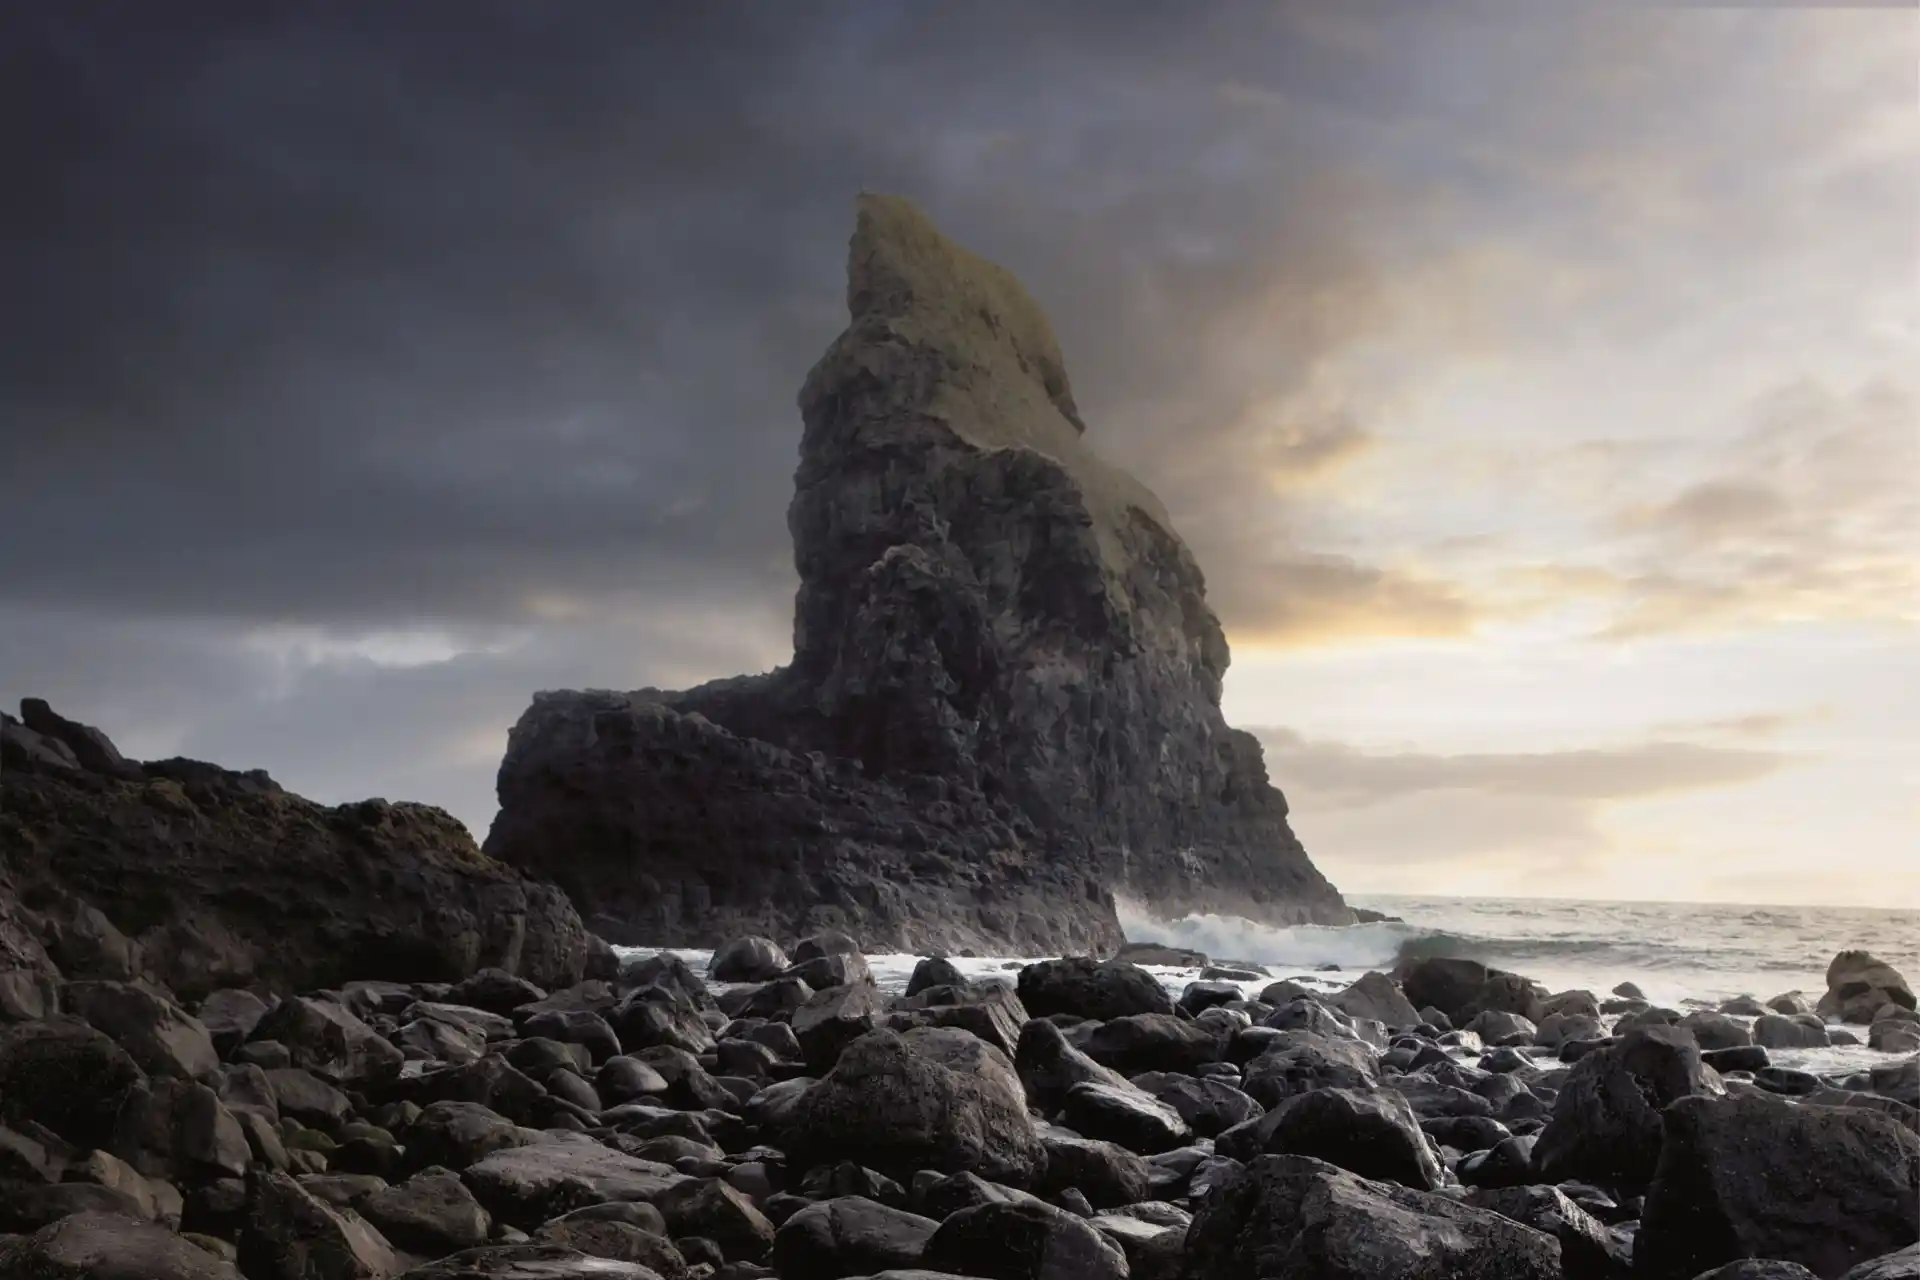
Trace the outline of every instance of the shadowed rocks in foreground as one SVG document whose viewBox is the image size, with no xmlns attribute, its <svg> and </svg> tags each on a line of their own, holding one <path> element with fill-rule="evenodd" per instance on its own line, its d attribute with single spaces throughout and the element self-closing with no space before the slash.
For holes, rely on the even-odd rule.
<svg viewBox="0 0 1920 1280">
<path fill-rule="evenodd" d="M 20 975 L 57 968 L 69 976 L 131 978 L 147 972 L 187 997 L 227 986 L 321 987 L 361 978 L 452 982 L 488 965 L 513 970 L 545 985 L 566 985 L 582 977 L 589 939 L 566 895 L 480 853 L 463 826 L 438 808 L 377 800 L 329 808 L 287 792 L 261 771 L 235 772 L 200 761 L 130 762 L 96 729 L 66 720 L 31 698 L 21 721 L 0 715 L 0 969 L 1 1007 L 33 996 Z M 9 879 L 20 903 L 38 916 L 56 955 L 11 943 Z"/>
<path fill-rule="evenodd" d="M 880 948 L 967 947 L 1032 954 L 1110 949 L 1122 941 L 1112 897 L 1121 892 L 1163 913 L 1226 912 L 1276 923 L 1351 923 L 1354 917 L 1296 840 L 1254 738 L 1225 724 L 1218 704 L 1229 652 L 1198 567 L 1151 491 L 1088 450 L 1060 351 L 1044 316 L 1013 275 L 949 242 L 907 201 L 864 195 L 849 256 L 849 325 L 808 376 L 799 398 L 805 429 L 789 518 L 799 575 L 793 663 L 770 674 L 717 681 L 688 691 L 542 692 L 514 729 L 499 776 L 500 813 L 485 846 L 491 855 L 563 883 L 602 936 L 621 942 L 700 944 L 747 932 L 786 937 L 837 926 Z"/>
</svg>

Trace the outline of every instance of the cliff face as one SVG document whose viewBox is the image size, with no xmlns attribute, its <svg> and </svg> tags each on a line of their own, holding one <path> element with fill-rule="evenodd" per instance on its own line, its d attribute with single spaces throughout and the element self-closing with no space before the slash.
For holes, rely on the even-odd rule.
<svg viewBox="0 0 1920 1280">
<path fill-rule="evenodd" d="M 616 940 L 703 943 L 744 927 L 784 934 L 836 924 L 877 945 L 1072 951 L 1118 942 L 1111 895 L 1119 891 L 1164 912 L 1224 911 L 1280 923 L 1349 923 L 1352 915 L 1300 848 L 1252 736 L 1227 728 L 1218 705 L 1229 652 L 1196 564 L 1150 491 L 1088 450 L 1058 345 L 1044 316 L 1012 275 L 946 240 L 913 206 L 893 197 L 863 196 L 850 252 L 847 327 L 808 376 L 799 397 L 805 428 L 789 521 L 800 578 L 792 664 L 770 675 L 718 682 L 685 692 L 542 694 L 511 734 L 488 853 L 566 884 L 599 932 Z"/>
</svg>

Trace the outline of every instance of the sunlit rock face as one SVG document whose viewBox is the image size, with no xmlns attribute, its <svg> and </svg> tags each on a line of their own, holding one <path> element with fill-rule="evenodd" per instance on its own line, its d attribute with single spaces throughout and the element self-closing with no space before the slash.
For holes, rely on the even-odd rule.
<svg viewBox="0 0 1920 1280">
<path fill-rule="evenodd" d="M 1044 315 L 1012 274 L 950 242 L 904 199 L 862 195 L 849 257 L 848 326 L 809 374 L 798 398 L 805 426 L 789 521 L 800 578 L 792 664 L 769 674 L 718 681 L 687 691 L 540 693 L 513 731 L 498 781 L 502 809 L 485 846 L 490 854 L 559 880 L 600 933 L 616 941 L 700 944 L 745 931 L 787 935 L 840 926 L 876 947 L 1058 952 L 1109 948 L 1121 939 L 1112 899 L 1121 893 L 1164 913 L 1226 912 L 1276 923 L 1349 923 L 1353 916 L 1295 839 L 1254 738 L 1226 726 L 1218 706 L 1229 650 L 1197 565 L 1151 491 L 1090 451 L 1057 342 Z"/>
</svg>

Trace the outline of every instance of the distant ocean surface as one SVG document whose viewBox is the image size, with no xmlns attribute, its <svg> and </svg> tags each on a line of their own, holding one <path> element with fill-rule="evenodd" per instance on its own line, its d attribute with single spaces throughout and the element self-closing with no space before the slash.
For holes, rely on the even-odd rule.
<svg viewBox="0 0 1920 1280">
<path fill-rule="evenodd" d="M 1587 988 L 1603 998 L 1618 982 L 1633 981 L 1653 1002 L 1684 1010 L 1747 994 L 1762 1000 L 1796 989 L 1815 999 L 1826 990 L 1826 966 L 1840 949 L 1866 949 L 1920 984 L 1920 910 L 1601 901 L 1349 895 L 1349 903 L 1402 918 L 1405 923 L 1275 928 L 1238 917 L 1202 915 L 1164 923 L 1122 906 L 1121 919 L 1129 941 L 1152 941 L 1203 952 L 1213 959 L 1257 963 L 1277 978 L 1297 978 L 1318 989 L 1339 990 L 1368 969 L 1387 970 L 1403 957 L 1468 957 L 1536 979 L 1552 991 Z M 1774 1052 L 1774 1061 L 1818 1071 L 1853 1069 L 1894 1058 L 1860 1048 Z M 902 991 L 919 956 L 869 954 L 875 981 L 884 990 Z M 1036 957 L 959 958 L 955 964 L 970 976 L 1003 975 Z M 1175 995 L 1199 974 L 1197 968 L 1148 966 Z M 706 950 L 672 949 L 702 971 L 710 955 Z M 629 954 L 650 953 L 658 948 L 619 948 Z M 1251 995 L 1270 980 L 1243 984 Z"/>
</svg>

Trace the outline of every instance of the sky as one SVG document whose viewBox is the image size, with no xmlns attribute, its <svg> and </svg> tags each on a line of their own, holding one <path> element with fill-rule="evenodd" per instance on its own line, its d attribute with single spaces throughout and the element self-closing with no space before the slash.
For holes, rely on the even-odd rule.
<svg viewBox="0 0 1920 1280">
<path fill-rule="evenodd" d="M 43 695 L 143 759 L 182 754 L 255 768 L 325 802 L 379 795 L 441 803 L 483 836 L 506 732 L 537 688 L 679 686 L 786 661 L 795 581 L 784 518 L 801 430 L 794 394 L 844 320 L 844 254 L 858 190 L 907 194 L 956 239 L 1013 269 L 1053 317 L 1093 445 L 1157 491 L 1202 564 L 1233 649 L 1225 712 L 1259 735 L 1314 861 L 1345 891 L 1920 906 L 1920 92 L 1920 10 L 1455 4 L 822 3 L 661 5 L 424 0 L 409 4 L 0 2 L 0 654 L 0 699 Z"/>
</svg>

